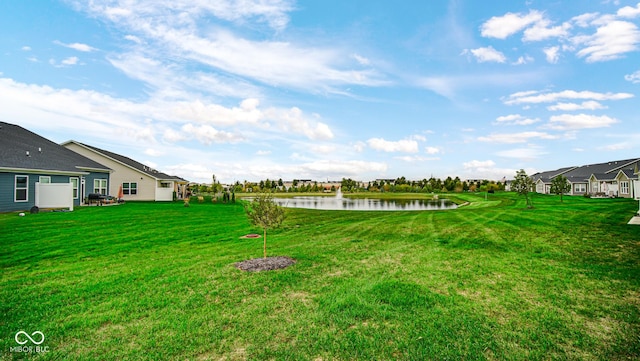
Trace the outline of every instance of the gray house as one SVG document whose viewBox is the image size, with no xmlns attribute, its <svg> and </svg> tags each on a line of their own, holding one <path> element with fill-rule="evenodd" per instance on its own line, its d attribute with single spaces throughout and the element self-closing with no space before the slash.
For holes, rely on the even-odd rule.
<svg viewBox="0 0 640 361">
<path fill-rule="evenodd" d="M 550 171 L 537 173 L 532 175 L 531 178 L 534 180 L 536 192 L 544 194 L 551 194 L 551 185 L 553 178 L 566 173 L 576 168 L 577 167 L 568 167 Z"/>
<path fill-rule="evenodd" d="M 38 135 L 19 126 L 0 121 L 0 212 L 27 210 L 34 206 L 42 208 L 71 208 L 75 205 L 81 205 L 88 194 L 93 193 L 108 194 L 110 174 L 111 170 L 105 166 Z"/>
<path fill-rule="evenodd" d="M 565 176 L 571 184 L 571 190 L 569 194 L 574 195 L 580 195 L 589 194 L 595 196 L 618 197 L 631 198 L 639 190 L 634 190 L 633 178 L 638 166 L 640 166 L 640 158 L 633 158 L 631 159 L 612 161 L 603 163 L 591 164 L 578 167 L 563 168 L 555 171 L 544 172 L 535 174 L 532 176 L 536 182 L 536 192 L 541 193 L 549 193 L 550 184 L 552 179 L 559 175 Z"/>
</svg>

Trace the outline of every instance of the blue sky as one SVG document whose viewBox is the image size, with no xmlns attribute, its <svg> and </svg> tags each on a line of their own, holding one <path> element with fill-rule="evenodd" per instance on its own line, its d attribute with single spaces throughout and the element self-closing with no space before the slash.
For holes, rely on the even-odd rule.
<svg viewBox="0 0 640 361">
<path fill-rule="evenodd" d="M 213 173 L 223 181 L 307 178 L 321 180 L 393 178 L 404 176 L 410 179 L 453 176 L 496 179 L 511 178 L 519 168 L 532 172 L 640 156 L 640 1 L 429 1 L 149 0 L 42 1 L 0 1 L 0 120 L 22 126 L 56 142 L 75 140 L 125 155 L 161 170 L 194 181 L 209 182 Z"/>
</svg>

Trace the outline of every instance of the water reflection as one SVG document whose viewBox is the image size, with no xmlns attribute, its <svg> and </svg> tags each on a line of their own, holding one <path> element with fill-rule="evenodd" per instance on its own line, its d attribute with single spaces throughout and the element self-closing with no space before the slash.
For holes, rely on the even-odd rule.
<svg viewBox="0 0 640 361">
<path fill-rule="evenodd" d="M 398 199 L 394 200 L 366 198 L 364 199 L 353 199 L 337 197 L 294 197 L 292 198 L 273 198 L 274 202 L 281 206 L 291 208 L 300 208 L 324 210 L 343 210 L 366 211 L 413 211 L 436 210 L 453 209 L 458 208 L 456 204 L 446 199 L 436 200 L 408 199 Z"/>
</svg>

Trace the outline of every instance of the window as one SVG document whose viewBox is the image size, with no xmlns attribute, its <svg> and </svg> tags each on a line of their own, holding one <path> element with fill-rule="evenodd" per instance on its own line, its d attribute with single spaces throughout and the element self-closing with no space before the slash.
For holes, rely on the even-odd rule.
<svg viewBox="0 0 640 361">
<path fill-rule="evenodd" d="M 46 184 L 51 183 L 51 177 L 49 176 L 40 176 L 39 179 L 39 183 L 48 183 Z"/>
<path fill-rule="evenodd" d="M 79 182 L 78 178 L 70 178 L 70 182 L 72 185 L 73 199 L 77 199 L 79 198 L 79 194 L 78 190 L 79 188 L 78 186 Z"/>
<path fill-rule="evenodd" d="M 160 182 L 160 188 L 171 188 L 171 182 Z"/>
<path fill-rule="evenodd" d="M 94 182 L 94 193 L 98 193 L 104 195 L 108 194 L 107 193 L 107 180 L 105 179 L 95 179 Z"/>
<path fill-rule="evenodd" d="M 582 184 L 578 183 L 579 184 L 574 184 L 574 193 L 585 193 L 586 191 L 586 184 Z"/>
<path fill-rule="evenodd" d="M 16 175 L 15 178 L 15 195 L 14 202 L 28 202 L 28 176 L 24 176 Z"/>
<path fill-rule="evenodd" d="M 122 184 L 123 192 L 124 195 L 136 195 L 137 193 L 137 183 L 135 182 L 131 182 L 129 183 L 124 183 Z"/>
<path fill-rule="evenodd" d="M 625 194 L 629 194 L 629 182 L 627 181 L 621 181 L 620 184 L 620 193 Z"/>
</svg>

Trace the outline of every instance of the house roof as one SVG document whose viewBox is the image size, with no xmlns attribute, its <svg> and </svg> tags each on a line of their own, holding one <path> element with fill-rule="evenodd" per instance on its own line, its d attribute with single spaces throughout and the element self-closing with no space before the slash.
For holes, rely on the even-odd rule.
<svg viewBox="0 0 640 361">
<path fill-rule="evenodd" d="M 626 169 L 633 170 L 636 164 L 640 162 L 640 158 L 634 158 L 632 159 L 620 160 L 603 163 L 585 165 L 580 167 L 576 167 L 563 175 L 571 182 L 586 182 L 592 175 L 596 175 L 596 178 L 600 180 L 610 179 L 614 179 L 618 172 L 618 171 Z M 598 178 L 598 175 L 603 178 Z"/>
<path fill-rule="evenodd" d="M 123 164 L 149 176 L 161 180 L 171 180 L 181 182 L 187 182 L 183 178 L 166 174 L 156 170 L 132 159 L 122 155 L 105 150 L 83 143 L 71 140 L 62 144 L 64 145 L 74 143 L 101 155 Z"/>
<path fill-rule="evenodd" d="M 89 170 L 109 172 L 109 168 L 30 131 L 17 125 L 4 122 L 0 122 L 0 168 L 16 172 L 40 170 L 50 173 L 54 172 L 80 174 Z"/>
<path fill-rule="evenodd" d="M 536 183 L 539 179 L 540 180 L 546 183 L 550 183 L 553 178 L 557 176 L 565 173 L 571 170 L 577 168 L 575 167 L 564 167 L 566 168 L 561 168 L 556 170 L 536 173 L 531 176 L 531 177 Z"/>
</svg>

